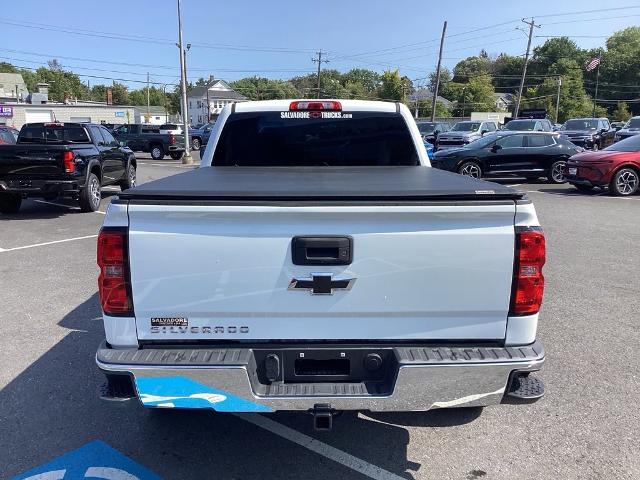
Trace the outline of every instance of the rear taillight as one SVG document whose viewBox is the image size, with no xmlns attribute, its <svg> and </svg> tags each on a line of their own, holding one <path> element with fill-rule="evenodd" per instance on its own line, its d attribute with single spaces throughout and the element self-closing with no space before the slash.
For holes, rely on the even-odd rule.
<svg viewBox="0 0 640 480">
<path fill-rule="evenodd" d="M 516 227 L 515 253 L 510 315 L 529 315 L 537 313 L 540 309 L 543 297 L 544 285 L 544 277 L 542 273 L 542 269 L 545 263 L 545 238 L 541 227 Z"/>
<path fill-rule="evenodd" d="M 100 271 L 98 283 L 101 306 L 105 314 L 117 316 L 133 316 L 133 304 L 131 296 L 128 256 L 128 232 L 126 228 L 105 227 L 99 233 L 97 245 L 97 261 Z"/>
<path fill-rule="evenodd" d="M 340 102 L 336 101 L 295 101 L 290 103 L 289 109 L 293 111 L 307 111 L 311 110 L 318 111 L 338 111 L 342 110 L 342 106 Z"/>
<path fill-rule="evenodd" d="M 64 168 L 66 173 L 71 173 L 75 172 L 75 153 L 71 151 L 63 151 L 63 157 L 62 155 Z"/>
<path fill-rule="evenodd" d="M 176 139 L 174 135 L 170 133 L 169 136 L 169 144 L 171 145 L 175 145 L 176 143 Z"/>
</svg>

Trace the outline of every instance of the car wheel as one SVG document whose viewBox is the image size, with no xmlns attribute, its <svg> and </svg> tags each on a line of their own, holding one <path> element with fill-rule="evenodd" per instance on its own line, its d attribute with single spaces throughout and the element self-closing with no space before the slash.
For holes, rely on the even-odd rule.
<svg viewBox="0 0 640 480">
<path fill-rule="evenodd" d="M 90 173 L 87 180 L 86 186 L 81 190 L 79 199 L 80 207 L 83 212 L 94 212 L 99 209 L 101 198 L 101 188 L 100 181 L 96 175 L 92 173 Z"/>
<path fill-rule="evenodd" d="M 614 174 L 614 175 L 610 183 L 610 193 L 615 196 L 626 196 L 633 195 L 638 189 L 640 181 L 640 176 L 636 170 L 629 168 L 623 168 Z"/>
<path fill-rule="evenodd" d="M 170 155 L 173 160 L 179 160 L 183 158 L 184 152 L 171 152 Z"/>
<path fill-rule="evenodd" d="M 126 173 L 126 177 L 120 185 L 122 191 L 132 188 L 136 187 L 136 169 L 133 164 L 129 163 Z"/>
<path fill-rule="evenodd" d="M 9 194 L 7 195 L 0 195 L 0 213 L 7 214 L 14 214 L 18 212 L 20 208 L 22 200 L 21 195 Z"/>
<path fill-rule="evenodd" d="M 478 179 L 482 177 L 482 170 L 479 164 L 475 162 L 471 161 L 465 161 L 459 166 L 458 173 L 464 176 L 468 176 L 474 178 L 478 178 Z"/>
<path fill-rule="evenodd" d="M 200 150 L 201 146 L 201 141 L 198 137 L 192 139 L 192 149 L 198 151 L 196 150 Z"/>
<path fill-rule="evenodd" d="M 564 183 L 566 181 L 564 172 L 567 161 L 561 160 L 553 163 L 550 168 L 547 177 L 549 183 L 558 184 Z"/>
<path fill-rule="evenodd" d="M 160 145 L 153 145 L 151 149 L 151 157 L 155 160 L 161 160 L 165 155 L 163 147 Z"/>
<path fill-rule="evenodd" d="M 594 186 L 588 185 L 584 185 L 574 184 L 574 187 L 581 192 L 589 192 L 593 190 Z"/>
</svg>

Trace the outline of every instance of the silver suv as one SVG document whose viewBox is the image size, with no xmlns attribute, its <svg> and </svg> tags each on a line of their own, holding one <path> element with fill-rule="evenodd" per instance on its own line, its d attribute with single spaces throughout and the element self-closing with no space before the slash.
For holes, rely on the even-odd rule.
<svg viewBox="0 0 640 480">
<path fill-rule="evenodd" d="M 486 133 L 496 132 L 497 128 L 497 124 L 492 121 L 462 121 L 455 124 L 451 130 L 440 134 L 437 139 L 436 144 L 437 149 L 441 149 L 461 147 L 481 137 Z"/>
</svg>

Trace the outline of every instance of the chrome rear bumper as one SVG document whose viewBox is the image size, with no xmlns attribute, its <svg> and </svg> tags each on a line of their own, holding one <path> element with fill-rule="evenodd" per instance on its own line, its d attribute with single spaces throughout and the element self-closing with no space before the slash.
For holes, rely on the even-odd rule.
<svg viewBox="0 0 640 480">
<path fill-rule="evenodd" d="M 308 410 L 319 404 L 327 404 L 336 410 L 404 411 L 424 411 L 436 408 L 484 406 L 501 403 L 512 372 L 529 372 L 539 370 L 544 362 L 544 350 L 540 342 L 519 347 L 492 347 L 388 346 L 379 349 L 390 349 L 394 362 L 394 367 L 387 386 L 373 382 L 296 383 L 276 382 L 270 384 L 261 380 L 253 349 L 199 348 L 154 348 L 117 350 L 109 348 L 103 343 L 97 352 L 96 361 L 99 368 L 108 375 L 127 375 L 132 379 L 136 395 L 144 406 L 166 408 L 209 408 L 217 411 L 234 412 L 266 412 L 278 410 Z M 315 346 L 308 349 L 317 351 L 320 347 Z"/>
</svg>

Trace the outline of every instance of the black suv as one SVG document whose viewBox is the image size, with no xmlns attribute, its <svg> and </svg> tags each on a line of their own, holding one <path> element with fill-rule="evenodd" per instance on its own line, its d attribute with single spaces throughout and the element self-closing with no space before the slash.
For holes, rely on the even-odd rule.
<svg viewBox="0 0 640 480">
<path fill-rule="evenodd" d="M 577 118 L 567 120 L 564 125 L 561 131 L 564 137 L 576 145 L 587 149 L 598 150 L 606 147 L 614 143 L 616 131 L 612 128 L 607 118 Z"/>
</svg>

